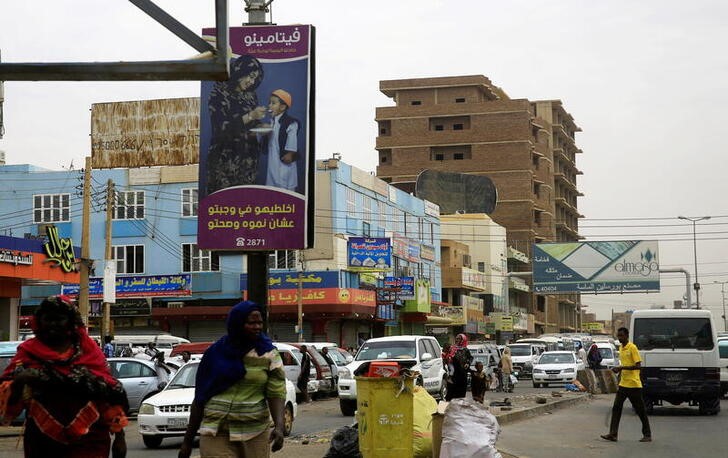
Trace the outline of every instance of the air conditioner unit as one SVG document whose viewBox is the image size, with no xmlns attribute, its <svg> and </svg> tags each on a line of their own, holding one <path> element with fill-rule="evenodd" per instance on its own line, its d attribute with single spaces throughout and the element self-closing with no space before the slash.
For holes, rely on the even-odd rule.
<svg viewBox="0 0 728 458">
<path fill-rule="evenodd" d="M 180 302 L 174 301 L 176 302 L 168 302 L 167 304 L 167 308 L 183 308 L 184 306 L 184 302 Z"/>
</svg>

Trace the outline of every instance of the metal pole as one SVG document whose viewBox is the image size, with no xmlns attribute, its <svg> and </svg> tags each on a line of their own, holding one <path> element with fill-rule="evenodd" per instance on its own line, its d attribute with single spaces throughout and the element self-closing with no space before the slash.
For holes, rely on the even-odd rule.
<svg viewBox="0 0 728 458">
<path fill-rule="evenodd" d="M 78 303 L 80 314 L 85 325 L 88 327 L 89 303 L 89 285 L 90 255 L 90 219 L 91 197 L 90 193 L 91 183 L 91 174 L 92 162 L 91 157 L 86 157 L 85 160 L 83 193 L 82 216 L 81 255 L 79 293 Z"/>
<path fill-rule="evenodd" d="M 696 224 L 697 220 L 692 220 L 693 230 L 693 234 L 694 256 L 694 262 L 695 282 L 694 287 L 695 291 L 695 295 L 696 309 L 700 309 L 699 290 L 700 289 L 698 277 L 697 257 L 696 230 Z"/>
<path fill-rule="evenodd" d="M 683 273 L 686 278 L 686 293 L 685 297 L 687 306 L 686 305 L 686 309 L 691 307 L 691 296 L 690 279 L 689 272 L 685 269 L 681 269 L 659 269 L 659 273 Z"/>
<path fill-rule="evenodd" d="M 722 298 L 723 317 L 724 325 L 724 331 L 728 331 L 728 317 L 726 317 L 726 312 L 725 291 L 725 283 L 727 282 L 722 282 L 721 288 Z"/>
<path fill-rule="evenodd" d="M 114 183 L 110 178 L 107 182 L 106 218 L 105 225 L 105 263 L 114 262 L 112 259 L 112 224 L 115 196 Z M 100 336 L 103 344 L 105 336 L 112 336 L 111 327 L 110 310 L 111 302 L 104 301 L 103 306 L 101 330 Z M 110 279 L 104 278 L 105 282 Z"/>
</svg>

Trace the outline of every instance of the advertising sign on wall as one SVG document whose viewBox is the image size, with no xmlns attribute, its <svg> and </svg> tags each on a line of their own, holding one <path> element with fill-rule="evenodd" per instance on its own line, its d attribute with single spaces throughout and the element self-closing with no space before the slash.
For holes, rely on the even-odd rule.
<svg viewBox="0 0 728 458">
<path fill-rule="evenodd" d="M 599 242 L 543 243 L 534 245 L 533 270 L 534 293 L 615 293 L 660 291 L 658 241 L 601 241 Z"/>
<path fill-rule="evenodd" d="M 191 278 L 190 274 L 174 275 L 134 276 L 116 277 L 116 297 L 166 297 L 191 296 Z M 98 277 L 89 279 L 89 298 L 94 299 L 99 299 L 103 298 L 103 278 Z M 62 294 L 74 296 L 78 295 L 79 291 L 79 284 L 69 284 L 67 285 L 62 285 Z"/>
<path fill-rule="evenodd" d="M 313 145 L 314 100 L 313 55 L 314 28 L 309 25 L 289 26 L 255 26 L 230 28 L 230 44 L 232 55 L 229 80 L 222 82 L 203 81 L 200 102 L 200 140 L 198 246 L 203 249 L 252 251 L 258 250 L 303 249 L 312 245 L 313 232 L 308 223 L 313 209 L 315 155 Z M 203 36 L 214 41 L 215 29 L 203 29 Z"/>
<path fill-rule="evenodd" d="M 414 299 L 415 297 L 415 277 L 393 277 L 389 276 L 384 278 L 384 288 L 399 288 L 398 298 L 405 300 Z"/>
<path fill-rule="evenodd" d="M 389 270 L 391 267 L 391 260 L 392 252 L 389 238 L 376 238 L 350 237 L 347 244 L 348 250 L 348 268 L 351 270 Z"/>
<path fill-rule="evenodd" d="M 338 271 L 303 271 L 301 274 L 301 282 L 304 288 L 316 287 L 317 288 L 335 288 L 339 286 L 339 280 Z M 277 271 L 268 273 L 268 289 L 292 289 L 298 287 L 299 273 L 295 271 Z M 248 290 L 248 274 L 240 274 L 240 290 Z"/>
</svg>

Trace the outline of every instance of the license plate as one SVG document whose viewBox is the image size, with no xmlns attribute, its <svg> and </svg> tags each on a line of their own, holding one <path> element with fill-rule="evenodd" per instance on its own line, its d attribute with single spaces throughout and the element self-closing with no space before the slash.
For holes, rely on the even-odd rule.
<svg viewBox="0 0 728 458">
<path fill-rule="evenodd" d="M 669 373 L 667 374 L 666 375 L 666 384 L 671 386 L 675 385 L 679 385 L 682 381 L 683 376 L 679 373 L 671 374 L 673 373 Z"/>
<path fill-rule="evenodd" d="M 558 375 L 548 375 L 547 378 L 552 379 L 557 379 L 558 377 Z"/>
<path fill-rule="evenodd" d="M 169 418 L 168 421 L 168 427 L 177 428 L 186 428 L 188 423 L 188 419 L 184 418 Z"/>
</svg>

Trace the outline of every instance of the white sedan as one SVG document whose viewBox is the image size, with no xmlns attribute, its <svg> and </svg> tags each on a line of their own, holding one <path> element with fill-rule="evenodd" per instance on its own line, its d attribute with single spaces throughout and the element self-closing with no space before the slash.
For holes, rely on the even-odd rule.
<svg viewBox="0 0 728 458">
<path fill-rule="evenodd" d="M 194 398 L 195 380 L 199 361 L 191 361 L 179 369 L 175 376 L 163 391 L 145 400 L 141 405 L 138 416 L 139 430 L 145 445 L 149 448 L 156 448 L 160 446 L 164 438 L 184 436 L 189 419 L 191 404 Z M 284 408 L 284 436 L 290 435 L 297 412 L 295 385 L 286 379 L 286 396 Z"/>
<path fill-rule="evenodd" d="M 534 387 L 546 386 L 550 383 L 571 383 L 576 380 L 579 363 L 574 353 L 569 351 L 547 351 L 542 354 L 534 365 L 532 378 Z"/>
</svg>

